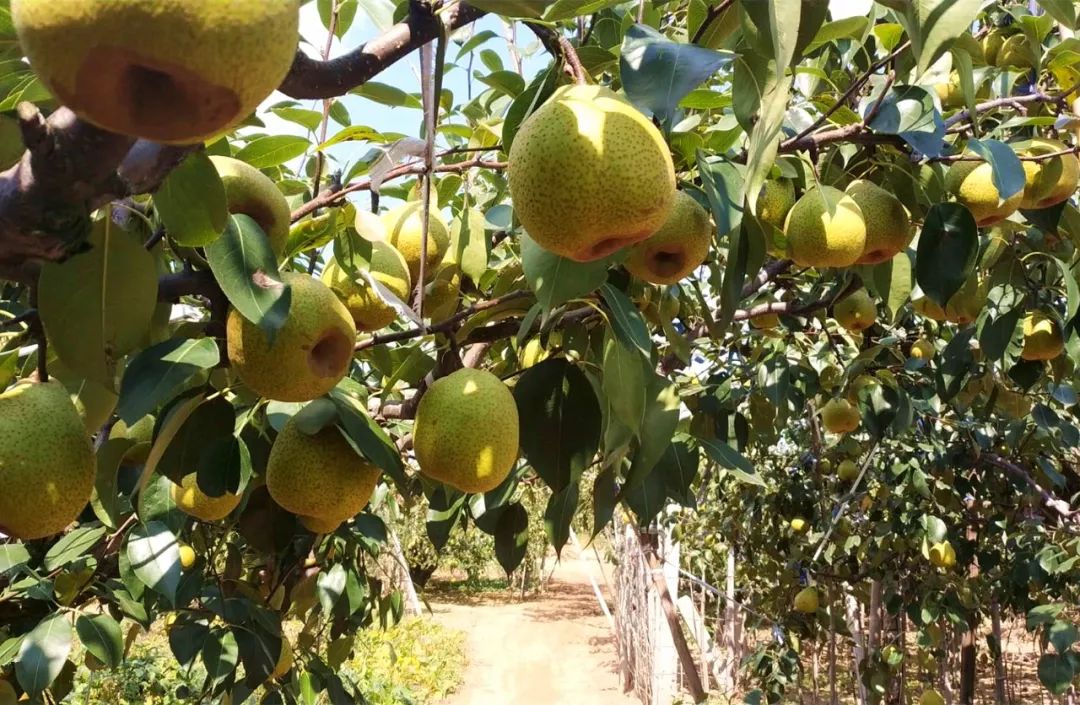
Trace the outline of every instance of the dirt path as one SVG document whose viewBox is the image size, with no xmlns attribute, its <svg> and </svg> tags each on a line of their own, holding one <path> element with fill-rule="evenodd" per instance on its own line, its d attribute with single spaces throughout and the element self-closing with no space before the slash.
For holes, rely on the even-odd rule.
<svg viewBox="0 0 1080 705">
<path fill-rule="evenodd" d="M 435 619 L 443 624 L 467 633 L 468 665 L 461 690 L 444 701 L 444 705 L 639 705 L 634 696 L 622 694 L 613 635 L 600 609 L 588 580 L 587 569 L 603 585 L 598 564 L 591 550 L 580 556 L 568 545 L 544 595 L 521 602 L 511 601 L 504 595 L 484 597 L 457 604 L 435 603 Z"/>
</svg>

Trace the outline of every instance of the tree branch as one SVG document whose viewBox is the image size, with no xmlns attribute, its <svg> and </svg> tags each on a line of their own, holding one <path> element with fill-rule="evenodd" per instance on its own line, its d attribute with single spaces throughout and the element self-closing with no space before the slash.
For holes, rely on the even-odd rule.
<svg viewBox="0 0 1080 705">
<path fill-rule="evenodd" d="M 1046 507 L 1067 521 L 1074 521 L 1077 514 L 1067 502 L 1056 497 L 1036 482 L 1029 472 L 1015 463 L 1001 456 L 992 454 L 982 454 L 981 458 L 991 465 L 1003 470 L 1015 478 L 1023 482 L 1037 492 Z"/>
<path fill-rule="evenodd" d="M 451 32 L 482 17 L 486 12 L 460 2 L 444 13 L 426 12 L 416 9 L 417 4 L 411 5 L 414 9 L 406 20 L 391 27 L 387 32 L 349 53 L 329 61 L 318 61 L 299 51 L 289 73 L 279 88 L 281 92 L 295 99 L 324 99 L 340 96 L 368 81 L 387 67 L 438 36 L 440 23 L 444 21 Z"/>
</svg>

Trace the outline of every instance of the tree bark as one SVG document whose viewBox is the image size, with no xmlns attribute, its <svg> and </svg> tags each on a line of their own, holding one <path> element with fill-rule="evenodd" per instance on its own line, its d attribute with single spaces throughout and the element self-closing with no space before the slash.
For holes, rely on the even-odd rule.
<svg viewBox="0 0 1080 705">
<path fill-rule="evenodd" d="M 994 656 L 995 681 L 994 685 L 995 701 L 996 705 L 1003 705 L 1007 704 L 1006 687 L 1007 676 L 1004 662 L 1001 625 L 999 604 L 995 601 L 991 605 L 992 633 L 997 645 L 997 651 Z"/>
</svg>

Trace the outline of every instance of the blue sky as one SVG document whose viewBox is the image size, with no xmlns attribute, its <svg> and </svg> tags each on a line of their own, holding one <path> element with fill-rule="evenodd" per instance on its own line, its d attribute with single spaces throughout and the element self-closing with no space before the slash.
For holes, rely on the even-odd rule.
<svg viewBox="0 0 1080 705">
<path fill-rule="evenodd" d="M 423 117 L 421 110 L 386 106 L 360 96 L 350 96 L 341 99 L 349 111 L 354 124 L 367 125 L 381 132 L 398 132 L 414 137 L 420 137 Z M 420 92 L 420 65 L 419 52 L 415 52 L 407 58 L 394 64 L 373 79 L 411 93 Z M 380 26 L 361 8 L 347 33 L 333 44 L 330 57 L 339 56 L 358 47 L 368 40 L 381 34 L 385 26 Z M 305 4 L 301 12 L 301 32 L 304 50 L 312 56 L 318 56 L 325 42 L 327 32 L 318 14 L 316 2 Z M 519 24 L 517 28 L 519 46 L 523 51 L 532 50 L 532 55 L 523 57 L 523 72 L 527 81 L 550 61 L 530 31 Z M 507 68 L 511 68 L 511 61 L 504 36 L 505 24 L 496 16 L 488 16 L 475 23 L 475 32 L 491 30 L 499 36 L 486 42 L 481 48 L 494 50 L 502 59 Z M 453 92 L 456 104 L 460 105 L 466 101 L 468 75 L 464 68 L 467 57 L 462 57 L 462 69 L 452 70 L 444 77 L 444 87 Z M 361 142 L 344 144 L 331 149 L 332 156 L 345 163 L 344 168 L 368 151 L 372 145 Z M 304 134 L 304 129 L 268 113 L 260 113 L 270 134 Z M 276 93 L 264 102 L 264 107 L 286 100 L 286 96 Z M 321 111 L 321 101 L 303 101 L 303 107 Z M 457 47 L 452 41 L 447 53 L 448 63 L 457 56 Z M 473 81 L 474 96 L 486 89 L 483 84 Z M 477 57 L 474 68 L 483 71 L 487 71 Z M 330 137 L 340 128 L 331 121 Z"/>
</svg>

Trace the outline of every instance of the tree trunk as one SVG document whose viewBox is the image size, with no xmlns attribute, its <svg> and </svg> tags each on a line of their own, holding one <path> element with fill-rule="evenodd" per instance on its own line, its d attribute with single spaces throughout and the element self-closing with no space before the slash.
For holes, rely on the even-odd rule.
<svg viewBox="0 0 1080 705">
<path fill-rule="evenodd" d="M 867 646 L 868 652 L 873 653 L 880 649 L 881 643 L 882 599 L 883 588 L 880 580 L 876 579 L 871 582 L 871 592 L 868 619 L 868 642 Z"/>
<path fill-rule="evenodd" d="M 866 654 L 864 634 L 860 616 L 860 604 L 848 587 L 844 594 L 846 619 L 849 631 L 852 635 L 853 647 L 852 651 L 854 679 L 854 689 L 858 705 L 867 705 L 866 691 L 861 679 L 861 673 L 862 663 Z"/>
<path fill-rule="evenodd" d="M 1006 689 L 1006 674 L 1004 661 L 1000 615 L 1000 608 L 997 602 L 991 602 L 992 634 L 997 646 L 994 656 L 994 669 L 995 675 L 994 692 L 996 705 L 1003 705 L 1007 704 Z"/>
<path fill-rule="evenodd" d="M 693 655 L 686 640 L 675 606 L 668 589 L 663 570 L 654 547 L 646 546 L 642 541 L 642 547 L 647 559 L 654 588 L 657 592 L 682 668 L 687 687 L 695 703 L 704 702 L 707 696 L 703 688 L 694 662 Z"/>
<path fill-rule="evenodd" d="M 836 668 L 836 632 L 833 620 L 835 619 L 835 602 L 831 599 L 832 593 L 830 589 L 829 594 L 830 616 L 829 633 L 828 656 L 828 673 L 830 697 L 830 705 L 839 705 L 839 700 L 837 687 Z"/>
<path fill-rule="evenodd" d="M 964 633 L 961 646 L 960 691 L 960 705 L 974 705 L 977 676 L 977 635 L 978 619 L 976 615 L 970 615 L 968 628 Z M 979 570 L 977 563 L 973 562 L 970 567 L 969 572 L 970 577 L 974 578 L 978 576 Z M 977 539 L 977 532 L 972 528 L 967 528 L 966 537 L 970 540 Z"/>
<path fill-rule="evenodd" d="M 741 656 L 739 646 L 740 634 L 738 609 L 735 603 L 736 583 L 735 579 L 736 565 L 736 554 L 734 545 L 728 547 L 727 555 L 725 593 L 724 636 L 724 646 L 727 651 L 725 664 L 721 674 L 720 683 L 722 689 L 725 694 L 731 694 L 735 689 L 737 668 Z"/>
</svg>

